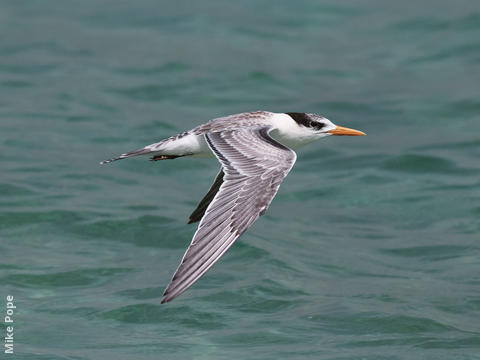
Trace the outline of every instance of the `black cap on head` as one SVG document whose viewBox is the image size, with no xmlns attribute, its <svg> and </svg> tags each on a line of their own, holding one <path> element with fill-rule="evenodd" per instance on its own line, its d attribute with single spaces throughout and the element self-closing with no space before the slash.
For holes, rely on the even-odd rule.
<svg viewBox="0 0 480 360">
<path fill-rule="evenodd" d="M 316 128 L 314 129 L 320 130 L 326 125 L 318 121 L 312 119 L 307 113 L 289 112 L 285 114 L 289 115 L 295 122 L 296 122 L 300 125 L 311 128 Z"/>
</svg>

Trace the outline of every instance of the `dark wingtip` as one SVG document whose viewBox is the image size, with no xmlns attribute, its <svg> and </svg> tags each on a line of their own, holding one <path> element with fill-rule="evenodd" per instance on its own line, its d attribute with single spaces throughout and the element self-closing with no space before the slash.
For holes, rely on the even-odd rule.
<svg viewBox="0 0 480 360">
<path fill-rule="evenodd" d="M 163 297 L 161 301 L 161 304 L 167 303 L 174 299 L 176 297 L 174 296 L 169 296 L 169 292 L 167 288 L 162 295 Z"/>
</svg>

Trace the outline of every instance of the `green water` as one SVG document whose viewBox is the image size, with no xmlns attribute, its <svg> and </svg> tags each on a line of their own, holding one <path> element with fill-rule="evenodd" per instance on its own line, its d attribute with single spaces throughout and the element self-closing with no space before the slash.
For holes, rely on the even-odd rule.
<svg viewBox="0 0 480 360">
<path fill-rule="evenodd" d="M 179 359 L 369 359 L 480 359 L 480 8 L 478 1 L 251 1 L 115 1 L 5 0 L 0 5 L 0 320 L 5 316 L 6 295 L 14 296 L 15 359 Z M 299 150 L 297 163 L 269 209 L 208 274 L 174 302 L 160 306 L 161 296 L 196 228 L 186 224 L 189 215 L 209 187 L 219 168 L 217 161 L 183 159 L 154 163 L 136 158 L 101 167 L 97 162 L 191 128 L 216 116 L 255 110 L 319 112 L 338 124 L 368 132 L 366 137 L 331 137 Z M 2 321 L 0 339 L 7 330 Z"/>
</svg>

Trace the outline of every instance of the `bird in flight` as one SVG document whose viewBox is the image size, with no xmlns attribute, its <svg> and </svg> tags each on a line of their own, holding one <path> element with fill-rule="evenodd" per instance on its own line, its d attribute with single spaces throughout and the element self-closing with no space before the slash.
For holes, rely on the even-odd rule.
<svg viewBox="0 0 480 360">
<path fill-rule="evenodd" d="M 195 128 L 134 151 L 125 153 L 115 158 L 100 163 L 104 164 L 134 156 L 150 155 L 152 161 L 171 159 L 188 156 L 202 157 L 215 156 L 222 166 L 210 189 L 190 216 L 189 223 L 200 222 L 190 244 L 163 295 L 162 303 L 169 302 L 181 294 L 196 282 L 233 244 L 259 217 L 265 213 L 280 185 L 295 163 L 296 157 L 294 150 L 318 139 L 332 135 L 360 136 L 366 133 L 336 125 L 324 117 L 313 113 L 276 113 L 263 111 L 241 113 L 217 118 Z"/>
</svg>

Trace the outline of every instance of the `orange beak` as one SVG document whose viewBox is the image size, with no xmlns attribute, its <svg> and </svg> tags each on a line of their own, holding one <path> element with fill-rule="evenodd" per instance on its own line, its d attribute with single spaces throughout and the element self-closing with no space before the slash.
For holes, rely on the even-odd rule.
<svg viewBox="0 0 480 360">
<path fill-rule="evenodd" d="M 337 126 L 336 129 L 334 129 L 327 132 L 330 133 L 334 135 L 343 136 L 363 136 L 367 134 L 364 132 L 348 128 L 340 126 Z"/>
</svg>

